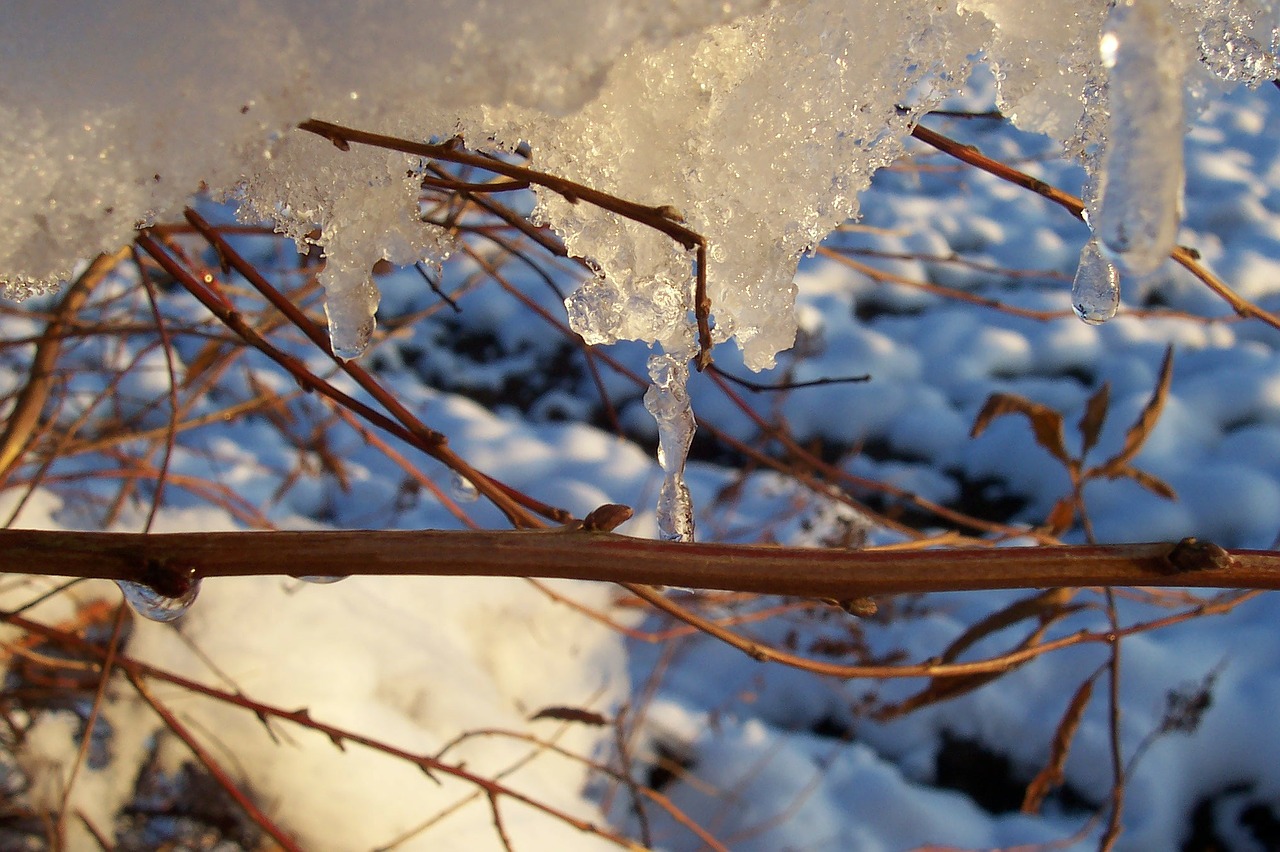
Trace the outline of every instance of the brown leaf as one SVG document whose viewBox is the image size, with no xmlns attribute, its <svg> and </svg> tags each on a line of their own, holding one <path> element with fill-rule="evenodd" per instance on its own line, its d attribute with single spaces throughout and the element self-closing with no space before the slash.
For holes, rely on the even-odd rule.
<svg viewBox="0 0 1280 852">
<path fill-rule="evenodd" d="M 1126 467 L 1138 453 L 1152 430 L 1158 421 L 1169 390 L 1172 374 L 1172 362 L 1173 348 L 1171 344 L 1166 350 L 1157 385 L 1151 398 L 1133 425 L 1126 434 L 1124 445 L 1119 453 L 1096 468 L 1097 473 L 1109 476 L 1117 476 L 1112 471 Z"/>
<path fill-rule="evenodd" d="M 1127 466 L 1116 473 L 1112 478 L 1121 476 L 1131 478 L 1138 484 L 1149 491 L 1170 501 L 1177 501 L 1178 497 L 1173 488 L 1158 477 L 1139 469 Z"/>
<path fill-rule="evenodd" d="M 970 437 L 977 438 L 995 418 L 1008 414 L 1015 413 L 1024 415 L 1031 424 L 1035 439 L 1038 444 L 1066 466 L 1073 463 L 1066 451 L 1063 439 L 1063 423 L 1061 414 L 1044 405 L 1013 394 L 997 393 L 989 397 L 975 420 Z"/>
<path fill-rule="evenodd" d="M 1071 495 L 1058 500 L 1044 521 L 1043 528 L 1050 534 L 1056 536 L 1061 534 L 1070 528 L 1075 520 L 1076 512 L 1075 498 Z"/>
<path fill-rule="evenodd" d="M 186 365 L 182 381 L 182 388 L 188 388 L 212 366 L 225 355 L 226 351 L 222 342 L 214 340 L 206 343 Z"/>
<path fill-rule="evenodd" d="M 967 675 L 934 677 L 921 691 L 896 704 L 880 708 L 873 714 L 877 720 L 885 721 L 901 717 L 922 707 L 949 700 L 980 688 L 986 684 L 1029 662 L 1030 658 L 1009 665 L 1004 669 Z M 1066 589 L 1050 589 L 1043 593 L 1019 601 L 987 619 L 999 620 L 1007 610 L 1018 608 L 1043 611 L 1040 624 L 1012 649 L 1014 653 L 1038 645 L 1053 623 L 1083 608 L 1083 605 L 1062 605 L 1075 591 Z M 961 640 L 959 638 L 947 651 L 948 655 Z M 944 655 L 940 662 L 947 662 L 948 658 Z"/>
<path fill-rule="evenodd" d="M 545 707 L 532 716 L 529 720 L 550 719 L 582 723 L 593 726 L 605 726 L 609 724 L 609 720 L 604 715 L 583 709 L 559 706 Z"/>
<path fill-rule="evenodd" d="M 1088 453 L 1096 444 L 1109 407 L 1109 382 L 1104 382 L 1101 386 L 1089 399 L 1078 425 L 1078 429 L 1083 439 L 1082 455 Z"/>
<path fill-rule="evenodd" d="M 1007 670 L 933 679 L 924 689 L 899 703 L 876 711 L 873 715 L 878 721 L 887 721 L 902 717 L 923 707 L 949 700 L 971 692 L 1008 673 Z"/>
<path fill-rule="evenodd" d="M 942 663 L 953 662 L 964 651 L 985 637 L 1029 618 L 1046 616 L 1063 607 L 1074 594 L 1074 589 L 1054 588 L 1019 599 L 1008 606 L 975 622 L 949 645 L 939 658 Z"/>
<path fill-rule="evenodd" d="M 1037 814 L 1050 790 L 1061 785 L 1064 779 L 1063 771 L 1070 748 L 1084 712 L 1091 698 L 1097 673 L 1080 684 L 1057 727 L 1052 743 L 1049 760 L 1027 787 L 1021 809 L 1025 814 Z"/>
</svg>

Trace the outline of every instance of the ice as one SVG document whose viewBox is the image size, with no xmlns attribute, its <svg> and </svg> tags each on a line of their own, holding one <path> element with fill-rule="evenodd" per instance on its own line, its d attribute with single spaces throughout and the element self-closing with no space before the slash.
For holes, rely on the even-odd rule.
<svg viewBox="0 0 1280 852">
<path fill-rule="evenodd" d="M 447 234 L 418 220 L 415 159 L 354 145 L 348 151 L 289 128 L 310 116 L 418 140 L 461 135 L 476 147 L 530 145 L 534 166 L 635 202 L 673 206 L 709 244 L 707 275 L 717 342 L 735 338 L 749 368 L 766 368 L 793 339 L 796 259 L 858 209 L 857 197 L 876 169 L 896 159 L 914 118 L 957 88 L 983 53 L 997 73 L 999 103 L 1021 126 L 1050 133 L 1078 152 L 1099 144 L 1100 117 L 1112 114 L 1100 168 L 1108 176 L 1098 236 L 1124 272 L 1152 270 L 1172 244 L 1181 155 L 1183 72 L 1192 57 L 1220 78 L 1256 83 L 1276 73 L 1277 12 L 1274 0 L 1220 0 L 1202 5 L 1159 0 L 1066 4 L 1049 0 L 872 0 L 637 2 L 615 8 L 582 0 L 552 0 L 543 4 L 440 2 L 426 15 L 405 0 L 260 4 L 238 0 L 156 7 L 140 2 L 84 7 L 69 18 L 59 8 L 28 0 L 9 12 L 0 43 L 0 191 L 12 201 L 0 211 L 0 279 L 15 298 L 42 291 L 68 275 L 77 261 L 128 241 L 136 224 L 173 217 L 199 186 L 239 200 L 245 219 L 268 219 L 303 244 L 318 226 L 333 347 L 342 358 L 358 356 L 374 332 L 378 294 L 369 272 L 376 262 L 439 261 L 453 245 Z M 569 302 L 572 323 L 590 342 L 639 339 L 673 352 L 689 343 L 692 261 L 684 247 L 645 226 L 544 191 L 536 211 L 601 273 Z M 1105 25 L 1111 66 L 1107 101 L 1087 95 L 1106 76 L 1094 45 Z"/>
<path fill-rule="evenodd" d="M 892 15 L 870 3 L 824 1 L 784 5 L 620 58 L 596 99 L 566 118 L 490 126 L 501 140 L 529 140 L 537 167 L 617 195 L 654 205 L 671 204 L 708 243 L 708 289 L 715 314 L 715 340 L 735 339 L 753 370 L 772 366 L 776 353 L 791 345 L 795 332 L 793 278 L 799 257 L 857 210 L 857 197 L 877 168 L 896 159 L 916 110 L 926 108 L 953 85 L 948 73 L 965 74 L 981 32 L 953 8 L 908 2 L 892 3 Z M 591 342 L 633 339 L 659 343 L 669 352 L 683 346 L 688 335 L 692 260 L 681 245 L 645 226 L 543 192 L 537 212 L 561 232 L 571 252 L 590 257 L 602 275 L 569 300 L 575 329 Z M 910 104 L 914 113 L 901 114 L 899 104 Z M 559 139 L 576 140 L 572 147 L 553 143 Z"/>
<path fill-rule="evenodd" d="M 1099 42 L 1101 59 L 1108 72 L 1107 102 L 1109 115 L 1099 174 L 1100 202 L 1093 228 L 1101 248 L 1122 273 L 1140 277 L 1156 270 L 1174 249 L 1179 221 L 1179 203 L 1184 177 L 1183 154 L 1184 119 L 1184 45 L 1180 41 L 1168 0 L 1121 0 L 1112 8 Z"/>
<path fill-rule="evenodd" d="M 688 359 L 663 353 L 650 356 L 648 367 L 652 384 L 644 396 L 645 407 L 657 421 L 659 438 L 658 458 L 665 475 L 658 502 L 657 519 L 660 536 L 667 541 L 692 541 L 694 532 L 693 508 L 689 491 L 684 478 L 684 470 L 696 425 L 687 388 L 688 372 Z"/>
<path fill-rule="evenodd" d="M 162 593 L 149 585 L 127 581 L 116 581 L 125 599 L 133 610 L 149 620 L 165 623 L 175 621 L 188 611 L 199 593 L 200 581 L 194 578 L 190 583 L 184 584 L 184 589 L 177 596 L 170 596 Z"/>
<path fill-rule="evenodd" d="M 1081 252 L 1079 263 L 1072 287 L 1072 306 L 1078 317 L 1086 323 L 1093 325 L 1101 324 L 1115 316 L 1120 302 L 1119 274 L 1112 263 L 1102 253 L 1095 239 L 1091 239 Z"/>
<path fill-rule="evenodd" d="M 451 477 L 450 488 L 450 494 L 456 501 L 465 503 L 474 502 L 479 498 L 479 491 L 474 483 L 469 479 L 455 472 Z"/>
<path fill-rule="evenodd" d="M 896 160 L 917 117 L 960 88 L 981 55 L 996 72 L 998 105 L 1022 128 L 1049 133 L 1090 168 L 1100 197 L 1089 218 L 1104 253 L 1128 276 L 1155 270 L 1175 244 L 1183 165 L 1184 99 L 1212 77 L 1255 84 L 1277 73 L 1277 0 L 1130 0 L 1065 3 L 1055 0 L 687 0 L 602 4 L 579 0 L 432 3 L 428 14 L 408 0 L 253 2 L 79 4 L 72 16 L 60 5 L 24 0 L 7 11 L 0 37 L 0 238 L 0 283 L 14 298 L 48 290 L 86 258 L 128 242 L 139 225 L 176 218 L 197 188 L 238 202 L 245 221 L 267 221 L 326 259 L 321 275 L 334 354 L 357 358 L 374 336 L 379 294 L 371 273 L 377 263 L 437 263 L 454 248 L 451 234 L 420 219 L 421 159 L 360 144 L 341 145 L 294 128 L 309 117 L 418 141 L 459 136 L 474 149 L 530 151 L 531 166 L 629 201 L 672 208 L 707 243 L 706 277 L 716 343 L 734 339 L 750 369 L 768 368 L 796 336 L 794 276 L 799 258 L 858 210 L 858 198 L 877 169 Z M 566 301 L 570 323 L 590 344 L 637 339 L 681 358 L 692 352 L 694 259 L 686 246 L 652 227 L 536 187 L 535 219 L 550 225 L 599 273 Z M 679 397 L 677 378 L 654 398 Z M 673 436 L 671 471 L 683 456 Z"/>
<path fill-rule="evenodd" d="M 1257 0 L 1253 2 L 1223 2 L 1214 3 L 1214 15 L 1199 32 L 1198 46 L 1205 65 L 1222 79 L 1254 86 L 1280 76 L 1280 63 L 1276 54 L 1280 51 L 1280 5 L 1273 0 Z"/>
</svg>

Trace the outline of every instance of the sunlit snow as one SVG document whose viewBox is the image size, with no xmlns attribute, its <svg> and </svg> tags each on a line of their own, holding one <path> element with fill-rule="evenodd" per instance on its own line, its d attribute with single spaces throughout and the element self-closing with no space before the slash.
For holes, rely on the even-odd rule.
<svg viewBox="0 0 1280 852">
<path fill-rule="evenodd" d="M 1106 480 L 1087 493 L 1101 539 L 1205 537 L 1236 547 L 1268 547 L 1280 513 L 1280 405 L 1274 340 L 1245 323 L 1118 317 L 1105 324 L 984 317 L 910 290 L 881 287 L 819 261 L 794 274 L 802 254 L 860 206 L 874 229 L 840 238 L 873 251 L 943 257 L 963 247 L 991 262 L 1069 272 L 1080 252 L 1105 265 L 1080 225 L 1033 226 L 1041 207 L 988 189 L 958 200 L 938 176 L 871 175 L 898 157 L 912 121 L 963 84 L 981 51 L 996 75 L 995 103 L 1022 127 L 1048 133 L 1095 173 L 1091 220 L 1118 259 L 1136 222 L 1149 237 L 1125 282 L 1126 307 L 1151 302 L 1218 317 L 1222 306 L 1195 286 L 1134 275 L 1158 262 L 1176 234 L 1182 126 L 1228 82 L 1263 83 L 1277 75 L 1275 2 L 988 0 L 816 3 L 466 3 L 327 3 L 15 4 L 0 32 L 0 274 L 15 297 L 52 287 L 88 255 L 129 242 L 137 224 L 174 218 L 201 185 L 324 252 L 334 351 L 355 357 L 369 334 L 379 295 L 369 273 L 376 261 L 439 260 L 453 248 L 448 235 L 418 221 L 414 158 L 353 146 L 349 152 L 290 128 L 310 116 L 419 140 L 463 135 L 468 146 L 508 150 L 530 142 L 534 167 L 646 204 L 672 204 L 710 243 L 709 276 L 717 340 L 737 339 L 727 363 L 765 369 L 792 341 L 799 315 L 813 349 L 788 377 L 801 380 L 868 370 L 876 382 L 792 394 L 777 405 L 798 439 L 853 446 L 876 440 L 894 452 L 888 460 L 853 454 L 845 468 L 949 503 L 963 481 L 995 480 L 1042 513 L 1061 492 L 1062 476 L 1027 435 L 999 424 L 976 442 L 966 432 L 984 393 L 1013 387 L 1077 417 L 1088 390 L 1073 375 L 1112 383 L 1117 424 L 1144 404 L 1164 344 L 1180 347 L 1171 400 L 1140 461 L 1179 490 L 1173 503 Z M 946 731 L 1002 747 L 1018 765 L 1040 766 L 1064 697 L 1058 687 L 1104 659 L 1091 651 L 1049 657 L 945 706 L 882 725 L 855 714 L 866 684 L 841 686 L 758 664 L 712 642 L 675 664 L 614 634 L 517 583 L 431 579 L 354 580 L 329 589 L 254 578 L 209 583 L 182 630 L 139 624 L 131 653 L 155 663 L 203 673 L 190 641 L 249 694 L 358 727 L 410 749 L 433 751 L 464 727 L 523 725 L 531 708 L 565 702 L 616 707 L 658 666 L 672 666 L 640 732 L 641 750 L 684 749 L 701 776 L 670 791 L 690 813 L 731 833 L 767 826 L 734 848 L 902 848 L 930 842 L 985 847 L 1060 841 L 1084 826 L 1076 813 L 992 815 L 930 783 L 931 762 Z M 691 429 L 680 373 L 693 348 L 690 256 L 678 244 L 636 224 L 544 192 L 534 212 L 602 273 L 569 299 L 569 315 L 590 341 L 637 340 L 662 348 L 653 396 L 665 453 L 660 471 L 633 445 L 580 425 L 530 425 L 406 383 L 403 392 L 486 470 L 581 513 L 610 500 L 639 506 L 661 487 L 671 512 L 641 512 L 630 532 L 687 536 L 693 521 L 682 487 L 709 506 L 738 476 L 682 457 Z M 1267 597 L 1226 617 L 1126 643 L 1125 746 L 1156 727 L 1165 692 L 1223 666 L 1213 712 L 1198 735 L 1163 739 L 1130 782 L 1129 848 L 1175 848 L 1198 800 L 1245 780 L 1274 800 L 1277 744 L 1270 732 L 1280 676 L 1273 651 L 1277 604 Z M 195 701 L 183 709 L 241 757 L 253 788 L 278 797 L 273 814 L 315 847 L 369 848 L 419 824 L 435 784 L 406 764 L 389 764 L 298 730 L 283 747 L 250 714 Z M 1277 125 L 1258 95 L 1215 112 L 1188 147 L 1187 227 L 1210 260 L 1248 296 L 1276 303 Z M 107 709 L 118 764 L 81 780 L 70 804 L 109 826 L 158 728 L 148 712 L 122 698 Z M 947 595 L 932 610 L 878 628 L 870 642 L 928 655 L 1012 595 Z M 1119 302 L 1115 269 L 1095 264 L 1075 285 L 1008 296 L 1026 307 L 1107 319 Z M 634 821 L 621 799 L 607 814 L 583 790 L 582 767 L 536 762 L 518 778 L 532 792 L 590 820 Z M 289 450 L 235 422 L 221 439 L 239 456 L 178 456 L 175 463 L 269 488 L 252 463 Z M 1100 704 L 1086 714 L 1066 778 L 1093 793 L 1107 786 L 1107 718 Z M 392 503 L 399 473 L 356 441 L 345 450 L 370 469 L 333 523 L 358 525 L 368 504 Z M 752 475 L 721 529 L 768 527 L 794 493 L 768 476 Z M 26 760 L 56 779 L 78 744 L 70 715 L 49 713 L 28 735 Z M 1136 10 L 1157 30 L 1177 74 L 1103 61 L 1133 38 L 1116 19 Z M 499 848 L 488 811 L 474 806 L 405 848 Z M 581 833 L 519 811 L 507 817 L 517 846 L 588 849 Z M 495 773 L 526 753 L 490 736 L 463 748 L 465 760 Z M 312 523 L 321 498 L 304 484 L 275 508 L 277 523 Z M 58 526 L 66 508 L 43 488 L 32 494 L 20 523 Z M 165 510 L 159 529 L 234 526 L 218 512 Z M 921 278 L 971 284 L 968 272 L 920 258 L 899 262 Z M 607 748 L 611 732 L 573 730 L 566 748 Z M 449 525 L 434 507 L 405 514 L 406 525 Z M 723 408 L 716 425 L 745 436 L 755 427 Z M 576 589 L 580 604 L 607 609 L 606 591 Z M 811 733 L 843 725 L 858 732 L 855 744 Z M 36 610 L 51 622 L 71 614 L 58 598 Z M 731 810 L 705 793 L 709 784 L 738 795 Z M 799 525 L 776 530 L 779 541 L 807 540 Z M 1154 189 L 1158 210 L 1126 208 Z M 175 765 L 185 754 L 170 740 L 161 757 Z M 1108 426 L 1101 443 L 1118 445 L 1122 427 Z M 878 308 L 888 315 L 873 324 L 854 315 Z M 1103 45 L 1109 18 L 1118 43 Z"/>
</svg>

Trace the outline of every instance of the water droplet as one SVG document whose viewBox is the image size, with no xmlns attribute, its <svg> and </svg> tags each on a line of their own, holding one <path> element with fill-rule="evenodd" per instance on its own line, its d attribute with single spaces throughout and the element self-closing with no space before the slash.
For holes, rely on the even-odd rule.
<svg viewBox="0 0 1280 852">
<path fill-rule="evenodd" d="M 300 575 L 295 578 L 307 583 L 320 585 L 333 584 L 345 579 L 350 575 L 335 575 L 331 576 L 321 575 Z"/>
<path fill-rule="evenodd" d="M 455 472 L 452 477 L 451 486 L 451 493 L 455 500 L 462 502 L 473 502 L 479 498 L 479 492 L 474 483 L 469 479 Z"/>
<path fill-rule="evenodd" d="M 373 317 L 369 317 L 364 321 L 359 323 L 353 328 L 347 327 L 344 323 L 336 322 L 331 316 L 330 323 L 330 331 L 331 345 L 335 355 L 344 360 L 351 360 L 357 358 L 364 353 L 368 346 L 377 323 Z"/>
<path fill-rule="evenodd" d="M 1076 275 L 1073 282 L 1071 294 L 1073 309 L 1081 320 L 1092 325 L 1098 325 L 1114 317 L 1120 303 L 1119 274 L 1115 267 L 1101 252 L 1096 240 L 1090 240 L 1082 250 Z"/>
<path fill-rule="evenodd" d="M 200 579 L 192 577 L 187 580 L 184 590 L 176 596 L 171 596 L 158 591 L 150 585 L 128 581 L 116 581 L 125 599 L 134 611 L 145 618 L 155 621 L 165 623 L 174 621 L 186 613 L 196 598 L 200 588 Z"/>
</svg>

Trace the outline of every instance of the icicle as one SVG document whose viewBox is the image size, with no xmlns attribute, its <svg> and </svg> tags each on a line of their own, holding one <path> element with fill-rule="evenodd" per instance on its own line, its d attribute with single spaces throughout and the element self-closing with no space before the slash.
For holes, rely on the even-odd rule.
<svg viewBox="0 0 1280 852">
<path fill-rule="evenodd" d="M 690 495 L 684 479 L 684 469 L 696 424 L 687 390 L 688 370 L 686 360 L 664 354 L 650 356 L 648 368 L 652 383 L 644 398 L 645 407 L 657 420 L 659 435 L 658 460 L 665 473 L 657 508 L 657 519 L 661 538 L 670 541 L 692 541 L 694 530 L 693 510 Z"/>
<path fill-rule="evenodd" d="M 345 360 L 357 359 L 367 348 L 376 327 L 375 314 L 378 302 L 378 291 L 373 282 L 363 273 L 341 276 L 335 271 L 321 278 L 326 290 L 325 309 L 330 336 L 331 346 L 335 355 Z"/>
<path fill-rule="evenodd" d="M 1179 221 L 1178 202 L 1183 182 L 1184 87 L 1183 78 L 1185 63 L 1168 0 L 1117 0 L 1106 22 L 1100 42 L 1101 59 L 1109 70 L 1108 95 L 1109 122 L 1102 157 L 1099 192 L 1101 200 L 1093 230 L 1108 258 L 1126 275 L 1141 276 L 1155 271 L 1174 248 Z"/>
<path fill-rule="evenodd" d="M 1092 325 L 1102 324 L 1116 315 L 1120 300 L 1119 275 L 1115 267 L 1101 252 L 1096 239 L 1091 239 L 1082 250 L 1077 271 L 1072 286 L 1072 305 L 1078 317 L 1083 321 Z"/>
<path fill-rule="evenodd" d="M 189 582 L 183 583 L 183 589 L 175 596 L 166 595 L 149 585 L 122 580 L 117 582 L 125 599 L 134 611 L 144 617 L 157 622 L 172 622 L 187 612 L 197 596 L 200 588 L 200 580 L 193 578 Z"/>
</svg>

